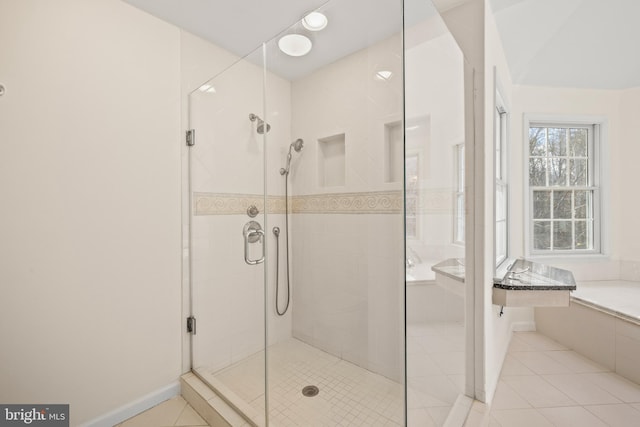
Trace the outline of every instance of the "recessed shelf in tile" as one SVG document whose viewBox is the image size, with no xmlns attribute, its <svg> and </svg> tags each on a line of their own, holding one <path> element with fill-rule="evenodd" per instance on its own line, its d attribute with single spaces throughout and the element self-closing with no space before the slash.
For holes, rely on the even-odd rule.
<svg viewBox="0 0 640 427">
<path fill-rule="evenodd" d="M 345 185 L 345 133 L 323 138 L 318 140 L 318 179 L 320 187 L 333 187 Z"/>
<path fill-rule="evenodd" d="M 385 182 L 389 183 L 396 182 L 402 182 L 404 169 L 403 166 L 404 159 L 402 122 L 400 121 L 390 123 L 386 123 L 384 127 L 385 136 L 384 137 L 385 151 L 384 164 Z"/>
</svg>

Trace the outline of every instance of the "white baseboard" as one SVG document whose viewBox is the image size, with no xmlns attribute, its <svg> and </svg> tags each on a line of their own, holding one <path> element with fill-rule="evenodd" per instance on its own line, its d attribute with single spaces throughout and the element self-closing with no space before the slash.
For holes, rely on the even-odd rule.
<svg viewBox="0 0 640 427">
<path fill-rule="evenodd" d="M 176 381 L 162 388 L 148 394 L 132 402 L 122 406 L 114 410 L 99 417 L 82 424 L 78 427 L 112 427 L 130 418 L 167 400 L 180 394 L 180 383 Z"/>
</svg>

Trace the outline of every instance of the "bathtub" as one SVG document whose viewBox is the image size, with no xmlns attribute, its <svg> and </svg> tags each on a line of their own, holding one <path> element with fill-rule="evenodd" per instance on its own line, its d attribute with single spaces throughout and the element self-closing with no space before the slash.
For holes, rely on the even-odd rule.
<svg viewBox="0 0 640 427">
<path fill-rule="evenodd" d="M 440 262 L 440 261 L 426 261 L 416 264 L 407 270 L 406 275 L 406 319 L 408 324 L 433 323 L 462 322 L 464 318 L 464 298 L 454 294 L 438 285 L 435 273 L 431 270 L 432 266 Z"/>
<path fill-rule="evenodd" d="M 618 281 L 595 281 L 591 282 L 581 282 L 572 295 L 572 300 L 577 303 L 602 311 L 616 317 L 626 320 L 633 323 L 640 324 L 640 282 Z"/>
<path fill-rule="evenodd" d="M 438 261 L 427 261 L 420 263 L 416 264 L 406 269 L 406 281 L 408 286 L 424 284 L 435 281 L 435 273 L 431 269 L 433 265 L 435 265 Z"/>
<path fill-rule="evenodd" d="M 640 384 L 640 343 L 640 282 L 613 280 L 611 281 L 600 281 L 578 282 L 576 291 L 572 293 L 570 306 L 558 308 L 535 308 L 536 329 L 540 332 L 626 378 Z"/>
</svg>

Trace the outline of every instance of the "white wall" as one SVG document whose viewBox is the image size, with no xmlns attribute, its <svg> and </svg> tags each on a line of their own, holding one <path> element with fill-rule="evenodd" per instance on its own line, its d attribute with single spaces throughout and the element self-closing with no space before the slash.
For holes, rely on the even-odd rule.
<svg viewBox="0 0 640 427">
<path fill-rule="evenodd" d="M 444 19 L 463 52 L 468 65 L 466 75 L 467 129 L 473 130 L 466 143 L 467 191 L 469 195 L 466 200 L 469 215 L 466 252 L 467 282 L 472 287 L 467 294 L 467 299 L 474 312 L 474 336 L 467 337 L 467 345 L 474 348 L 474 378 L 473 391 L 477 399 L 488 402 L 492 399 L 509 342 L 512 330 L 532 324 L 533 318 L 532 310 L 506 308 L 504 316 L 498 317 L 499 307 L 492 305 L 492 289 L 494 266 L 494 214 L 494 199 L 493 195 L 494 177 L 494 98 L 496 73 L 508 104 L 512 101 L 510 75 L 489 2 L 485 0 L 469 0 L 443 12 Z"/>
<path fill-rule="evenodd" d="M 617 208 L 611 218 L 614 225 L 613 230 L 614 234 L 613 239 L 614 252 L 624 261 L 640 262 L 640 224 L 637 213 L 640 208 L 638 198 L 633 196 L 637 193 L 637 182 L 635 178 L 638 170 L 637 163 L 640 147 L 640 133 L 638 129 L 638 117 L 640 117 L 640 88 L 622 90 L 619 111 L 620 130 L 617 135 L 617 141 L 612 140 L 610 162 L 612 195 L 611 200 L 612 206 Z"/>
<path fill-rule="evenodd" d="M 181 297 L 180 292 L 180 79 L 178 30 L 121 2 L 112 0 L 1 1 L 0 9 L 0 79 L 8 91 L 0 99 L 0 191 L 4 207 L 0 212 L 0 342 L 0 401 L 7 403 L 70 403 L 72 426 L 82 423 L 175 382 L 180 372 Z"/>
<path fill-rule="evenodd" d="M 505 103 L 515 109 L 512 91 L 513 85 L 501 42 L 489 3 L 487 2 L 485 8 L 485 96 L 484 100 L 485 112 L 484 154 L 485 158 L 485 185 L 484 189 L 485 211 L 485 274 L 484 291 L 485 309 L 484 313 L 485 335 L 485 385 L 486 401 L 490 402 L 495 391 L 504 359 L 506 355 L 513 330 L 517 328 L 533 328 L 533 308 L 505 307 L 503 316 L 499 315 L 500 307 L 492 304 L 492 297 L 494 270 L 494 207 L 495 159 L 494 150 L 496 89 L 500 91 Z M 517 186 L 509 181 L 509 195 L 520 193 Z M 517 112 L 512 112 L 509 117 L 509 125 L 513 128 Z M 507 151 L 512 154 L 515 141 L 509 140 Z M 518 235 L 518 230 L 509 229 L 509 236 Z M 509 257 L 515 256 L 510 247 Z M 509 211 L 510 225 L 513 211 Z M 513 162 L 509 162 L 508 167 L 511 168 Z"/>
</svg>

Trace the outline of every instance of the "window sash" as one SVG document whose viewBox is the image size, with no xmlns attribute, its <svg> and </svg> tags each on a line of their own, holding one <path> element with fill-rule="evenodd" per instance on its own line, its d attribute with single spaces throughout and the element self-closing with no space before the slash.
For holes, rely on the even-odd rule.
<svg viewBox="0 0 640 427">
<path fill-rule="evenodd" d="M 551 255 L 596 254 L 601 253 L 600 185 L 598 173 L 599 151 L 597 151 L 599 126 L 581 123 L 576 125 L 570 121 L 561 124 L 557 123 L 528 121 L 527 136 L 531 136 L 531 128 L 545 128 L 545 144 L 542 151 L 538 145 L 533 153 L 530 137 L 526 139 L 527 147 L 525 184 L 528 189 L 528 252 L 532 255 Z M 551 152 L 548 139 L 549 129 L 562 129 L 566 131 L 564 145 L 558 152 Z M 549 193 L 548 217 L 536 218 L 536 203 L 535 194 Z M 565 173 L 563 182 L 553 181 L 547 162 L 554 161 L 564 161 Z M 572 186 L 571 163 L 586 162 L 586 178 Z M 531 174 L 532 160 L 536 160 L 545 167 L 544 183 L 539 182 L 531 186 Z M 585 146 L 571 147 L 573 134 L 568 129 L 586 129 L 587 137 Z M 588 194 L 587 203 L 581 216 L 576 217 L 576 194 L 581 193 Z M 565 201 L 559 202 L 554 199 L 556 194 L 560 195 L 571 193 L 570 205 Z M 558 218 L 555 211 L 562 208 L 570 211 L 572 215 Z M 544 237 L 541 245 L 538 239 Z M 574 177 L 580 176 L 576 171 Z"/>
<path fill-rule="evenodd" d="M 494 247 L 495 267 L 498 267 L 508 256 L 508 246 L 509 232 L 508 228 L 509 208 L 508 186 L 507 179 L 507 151 L 508 129 L 508 114 L 504 107 L 501 97 L 497 94 L 498 97 L 495 114 L 494 144 L 495 156 L 494 208 Z"/>
<path fill-rule="evenodd" d="M 454 192 L 454 219 L 453 235 L 452 239 L 454 244 L 465 244 L 465 195 L 464 191 L 465 185 L 465 158 L 464 143 L 454 145 L 454 153 L 456 165 L 455 178 L 455 183 L 456 189 Z"/>
<path fill-rule="evenodd" d="M 530 249 L 532 255 L 567 254 L 591 254 L 600 252 L 599 224 L 600 220 L 597 207 L 600 202 L 599 189 L 595 187 L 533 187 L 530 191 L 529 198 L 530 202 L 529 211 L 530 235 Z M 563 193 L 572 192 L 569 206 L 570 216 L 557 215 L 558 206 L 554 199 L 554 193 Z M 536 204 L 535 193 L 550 193 L 548 214 L 536 215 Z M 570 247 L 556 242 L 557 238 L 556 231 L 560 225 L 569 226 L 571 235 L 570 242 Z M 590 197 L 585 198 L 586 207 L 584 215 L 576 215 L 575 192 L 589 193 Z M 542 245 L 536 245 L 536 238 L 542 237 L 539 228 L 545 224 L 549 225 L 545 232 L 548 236 L 547 243 Z M 577 233 L 584 232 L 586 236 L 584 240 L 579 239 Z M 539 246 L 548 246 L 547 250 Z M 584 226 L 584 230 L 579 229 Z"/>
</svg>

